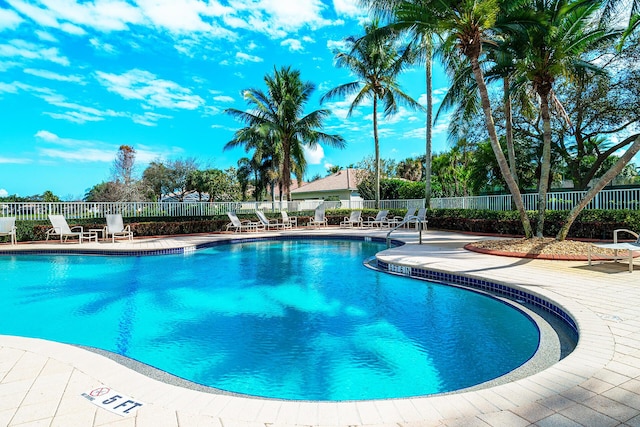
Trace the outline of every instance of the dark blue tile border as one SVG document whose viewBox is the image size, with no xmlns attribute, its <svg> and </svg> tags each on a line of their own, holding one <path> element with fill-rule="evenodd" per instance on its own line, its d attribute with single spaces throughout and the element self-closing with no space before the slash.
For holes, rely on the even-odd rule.
<svg viewBox="0 0 640 427">
<path fill-rule="evenodd" d="M 22 250 L 0 251 L 0 256 L 33 255 L 85 255 L 108 256 L 136 256 L 159 255 L 180 254 L 185 253 L 185 248 L 179 248 L 156 249 L 150 250 L 125 250 L 111 251 L 95 249 L 75 249 L 71 248 L 67 249 L 52 249 Z M 187 247 L 187 252 L 189 251 L 189 247 Z"/>
<path fill-rule="evenodd" d="M 545 299 L 525 291 L 513 288 L 509 286 L 481 279 L 474 278 L 451 273 L 412 267 L 411 266 L 410 277 L 418 279 L 438 282 L 446 284 L 454 284 L 506 297 L 522 304 L 530 304 L 546 312 L 551 314 L 568 325 L 572 332 L 578 337 L 578 328 L 576 322 L 570 315 L 557 305 Z M 377 260 L 377 265 L 381 270 L 390 271 L 389 264 L 381 260 Z"/>
</svg>

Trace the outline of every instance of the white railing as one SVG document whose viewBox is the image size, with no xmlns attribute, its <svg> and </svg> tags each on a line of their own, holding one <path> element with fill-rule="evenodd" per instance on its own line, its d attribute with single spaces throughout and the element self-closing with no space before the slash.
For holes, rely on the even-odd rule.
<svg viewBox="0 0 640 427">
<path fill-rule="evenodd" d="M 299 200 L 301 201 L 249 202 L 102 202 L 0 202 L 0 216 L 14 216 L 19 220 L 47 220 L 49 214 L 61 214 L 70 219 L 81 219 L 104 218 L 105 214 L 120 213 L 124 217 L 132 218 L 149 217 L 194 217 L 224 215 L 230 211 L 242 214 L 249 214 L 259 210 L 266 212 L 279 212 L 283 210 L 294 212 L 312 211 L 322 203 L 326 209 L 354 209 L 373 208 L 373 201 L 343 201 Z M 393 200 L 381 201 L 381 208 L 393 208 L 400 209 L 414 206 L 419 207 L 424 206 L 424 199 L 416 200 Z"/>
<path fill-rule="evenodd" d="M 484 209 L 500 211 L 512 210 L 512 199 L 510 195 L 493 195 L 491 196 L 455 197 L 445 198 L 431 198 L 430 207 L 436 209 L 440 208 L 445 209 L 449 208 L 468 209 Z M 586 209 L 599 209 L 620 210 L 625 209 L 640 210 L 640 188 L 602 190 L 596 196 L 586 207 Z M 569 210 L 579 203 L 587 191 L 571 191 L 569 192 L 555 192 L 547 194 L 547 210 Z M 537 210 L 538 194 L 522 194 L 523 204 L 527 210 Z"/>
<path fill-rule="evenodd" d="M 322 203 L 326 209 L 375 209 L 375 202 L 371 200 L 359 201 L 343 201 L 301 200 L 300 201 L 250 202 L 27 202 L 0 202 L 0 216 L 14 216 L 19 220 L 47 220 L 49 214 L 61 214 L 70 219 L 93 218 L 103 218 L 106 213 L 119 213 L 128 218 L 153 217 L 195 217 L 223 215 L 230 211 L 242 214 L 249 214 L 257 210 L 268 212 L 277 212 L 284 210 L 291 212 L 304 212 L 312 211 Z M 481 209 L 503 211 L 512 210 L 511 195 L 506 195 L 438 198 L 431 198 L 431 208 Z M 640 188 L 603 190 L 587 205 L 586 209 L 601 209 L 618 210 L 623 209 L 640 210 Z M 568 210 L 575 206 L 584 195 L 584 191 L 547 193 L 547 207 L 551 210 Z M 410 200 L 381 200 L 379 209 L 403 209 L 424 207 L 424 198 Z M 523 200 L 526 210 L 537 210 L 537 194 L 523 194 Z"/>
</svg>

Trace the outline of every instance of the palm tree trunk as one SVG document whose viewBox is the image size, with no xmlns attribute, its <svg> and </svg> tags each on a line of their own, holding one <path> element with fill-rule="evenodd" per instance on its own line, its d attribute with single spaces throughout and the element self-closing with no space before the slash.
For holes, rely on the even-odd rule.
<svg viewBox="0 0 640 427">
<path fill-rule="evenodd" d="M 518 183 L 518 179 L 516 167 L 515 149 L 513 139 L 513 126 L 512 109 L 511 98 L 509 93 L 510 89 L 510 81 L 508 76 L 503 79 L 504 97 L 505 119 L 505 126 L 507 149 L 509 165 L 512 175 L 517 185 Z"/>
<path fill-rule="evenodd" d="M 521 220 L 526 238 L 530 238 L 532 234 L 531 224 L 524 206 L 518 186 L 511 173 L 506 159 L 499 143 L 491 111 L 491 107 L 487 89 L 481 68 L 480 68 L 477 56 L 473 57 L 468 57 L 471 61 L 473 73 L 480 93 L 481 102 L 485 117 L 486 126 L 490 137 L 491 145 L 495 155 L 502 174 L 512 195 L 513 200 L 520 215 Z"/>
<path fill-rule="evenodd" d="M 640 135 L 636 134 L 627 139 L 636 139 L 629 148 L 607 172 L 600 178 L 596 182 L 591 189 L 587 192 L 583 198 L 570 212 L 564 224 L 556 236 L 556 240 L 561 241 L 565 240 L 571 226 L 579 214 L 594 197 L 613 179 L 617 176 L 628 163 L 640 150 Z"/>
<path fill-rule="evenodd" d="M 433 120 L 432 116 L 433 112 L 432 87 L 432 46 L 429 40 L 425 45 L 426 50 L 427 50 L 425 55 L 426 59 L 425 67 L 426 69 L 426 96 L 427 100 L 426 113 L 426 146 L 425 169 L 425 207 L 430 208 L 431 190 L 432 150 L 432 124 Z"/>
<path fill-rule="evenodd" d="M 290 202 L 290 184 L 291 180 L 290 165 L 290 143 L 287 139 L 283 139 L 282 144 L 283 151 L 282 168 L 282 183 L 284 187 L 284 191 L 286 195 L 286 200 Z"/>
<path fill-rule="evenodd" d="M 374 134 L 375 156 L 375 208 L 378 209 L 380 204 L 380 157 L 379 144 L 377 124 L 377 95 L 374 94 L 373 99 L 373 130 Z"/>
<path fill-rule="evenodd" d="M 543 93 L 539 93 L 541 100 L 541 113 L 543 124 L 543 149 L 541 163 L 541 171 L 538 189 L 538 217 L 536 235 L 538 237 L 543 237 L 544 224 L 547 204 L 546 200 L 549 183 L 551 156 L 551 129 L 549 109 L 548 98 L 547 94 Z"/>
</svg>

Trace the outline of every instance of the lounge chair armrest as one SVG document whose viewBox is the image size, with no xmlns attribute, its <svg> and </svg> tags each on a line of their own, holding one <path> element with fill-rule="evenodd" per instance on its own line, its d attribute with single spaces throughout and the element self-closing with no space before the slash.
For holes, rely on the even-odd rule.
<svg viewBox="0 0 640 427">
<path fill-rule="evenodd" d="M 624 232 L 633 235 L 636 239 L 640 239 L 640 238 L 639 234 L 631 230 L 627 229 L 618 229 L 614 230 L 614 243 L 618 243 L 618 233 L 622 233 Z"/>
<path fill-rule="evenodd" d="M 49 229 L 46 232 L 47 235 L 54 234 L 60 234 L 60 228 L 58 227 L 53 227 Z"/>
<path fill-rule="evenodd" d="M 77 228 L 81 234 L 83 231 L 83 226 L 75 226 L 70 228 L 70 229 L 73 233 Z"/>
</svg>

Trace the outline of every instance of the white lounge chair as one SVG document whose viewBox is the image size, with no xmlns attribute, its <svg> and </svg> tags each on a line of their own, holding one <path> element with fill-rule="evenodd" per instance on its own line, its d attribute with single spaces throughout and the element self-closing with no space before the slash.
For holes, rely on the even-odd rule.
<svg viewBox="0 0 640 427">
<path fill-rule="evenodd" d="M 427 209 L 425 208 L 420 208 L 417 213 L 415 217 L 411 222 L 416 224 L 415 226 L 417 230 L 420 223 L 422 224 L 422 229 L 425 230 L 427 229 L 427 225 L 428 221 L 426 218 L 426 213 Z"/>
<path fill-rule="evenodd" d="M 416 210 L 415 206 L 414 208 L 409 208 L 408 207 L 407 212 L 403 217 L 401 216 L 395 216 L 391 218 L 388 218 L 386 222 L 390 227 L 392 226 L 396 226 L 404 222 L 404 227 L 408 227 L 410 222 L 408 221 L 411 217 L 415 216 Z"/>
<path fill-rule="evenodd" d="M 272 229 L 283 229 L 284 227 L 284 223 L 281 223 L 276 220 L 269 220 L 262 211 L 258 210 L 255 210 L 256 214 L 263 227 L 267 229 L 267 230 Z"/>
<path fill-rule="evenodd" d="M 361 211 L 352 211 L 349 217 L 344 217 L 344 220 L 340 223 L 340 227 L 347 227 L 362 226 L 362 224 Z"/>
<path fill-rule="evenodd" d="M 284 223 L 284 228 L 288 228 L 290 229 L 298 226 L 297 219 L 297 217 L 290 217 L 286 211 L 281 211 L 282 221 L 283 225 Z"/>
<path fill-rule="evenodd" d="M 247 220 L 242 221 L 238 218 L 236 214 L 232 212 L 227 212 L 228 217 L 232 222 L 226 225 L 226 230 L 232 229 L 236 232 L 249 231 L 257 231 L 264 228 L 260 222 L 254 222 Z"/>
<path fill-rule="evenodd" d="M 63 215 L 48 215 L 50 221 L 53 227 L 46 231 L 46 240 L 48 241 L 51 236 L 59 236 L 61 243 L 67 241 L 69 237 L 78 238 L 79 243 L 82 243 L 83 239 L 94 240 L 97 242 L 98 234 L 94 231 L 85 232 L 82 226 L 75 226 L 71 229 Z"/>
<path fill-rule="evenodd" d="M 328 226 L 328 222 L 325 216 L 325 211 L 323 206 L 321 205 L 315 209 L 314 216 L 314 217 L 310 219 L 309 224 L 309 226 L 314 226 L 318 227 L 323 226 Z"/>
<path fill-rule="evenodd" d="M 15 223 L 16 219 L 15 217 L 0 217 L 0 236 L 10 236 L 10 243 L 13 245 L 17 244 L 16 231 Z"/>
<path fill-rule="evenodd" d="M 363 221 L 363 227 L 370 227 L 379 226 L 377 227 L 387 226 L 388 224 L 387 220 L 388 210 L 380 210 L 377 214 L 375 218 L 374 217 L 370 217 L 365 221 Z"/>
<path fill-rule="evenodd" d="M 103 236 L 107 239 L 110 235 L 114 244 L 116 238 L 126 238 L 131 242 L 133 238 L 133 233 L 130 229 L 130 225 L 124 226 L 123 219 L 121 214 L 106 214 L 105 216 L 107 224 L 103 232 Z"/>
<path fill-rule="evenodd" d="M 618 251 L 623 250 L 627 251 L 629 268 L 629 273 L 633 272 L 633 262 L 634 252 L 640 251 L 640 235 L 637 233 L 627 229 L 616 229 L 614 232 L 614 242 L 609 244 L 594 244 L 589 246 L 588 255 L 588 266 L 592 265 L 592 246 L 614 250 L 614 254 L 613 257 L 607 257 L 613 259 L 616 263 L 619 259 L 623 259 L 623 257 L 618 255 Z M 637 240 L 634 242 L 618 242 L 618 234 L 623 232 L 633 235 Z M 599 258 L 606 257 L 602 255 L 598 255 Z"/>
</svg>

